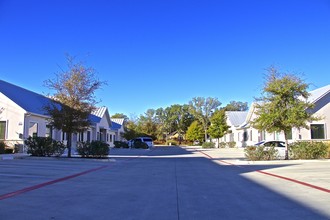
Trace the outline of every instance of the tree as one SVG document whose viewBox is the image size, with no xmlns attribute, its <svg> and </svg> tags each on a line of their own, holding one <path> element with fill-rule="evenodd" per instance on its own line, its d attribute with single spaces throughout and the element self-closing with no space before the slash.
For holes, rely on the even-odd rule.
<svg viewBox="0 0 330 220">
<path fill-rule="evenodd" d="M 313 104 L 307 101 L 310 94 L 307 91 L 308 85 L 304 81 L 293 74 L 287 73 L 281 73 L 273 67 L 268 68 L 268 74 L 266 78 L 266 81 L 263 87 L 262 97 L 257 99 L 256 108 L 256 113 L 257 117 L 252 121 L 252 126 L 260 130 L 265 130 L 268 132 L 283 132 L 286 144 L 286 159 L 288 159 L 288 142 L 287 138 L 294 127 L 299 128 L 308 128 L 307 121 L 319 120 L 311 115 L 313 114 L 307 110 L 313 108 Z"/>
<path fill-rule="evenodd" d="M 211 122 L 211 124 L 208 129 L 208 132 L 212 138 L 216 138 L 218 139 L 224 136 L 228 130 L 229 128 L 226 121 L 227 118 L 224 110 L 219 110 L 215 111 L 210 120 Z M 219 141 L 218 142 L 219 144 Z"/>
<path fill-rule="evenodd" d="M 226 105 L 223 109 L 226 111 L 247 111 L 248 109 L 248 103 L 246 102 L 242 102 L 230 101 L 230 103 Z"/>
<path fill-rule="evenodd" d="M 128 120 L 125 124 L 124 129 L 125 133 L 124 131 L 123 137 L 127 140 L 130 140 L 140 135 L 138 134 L 137 130 L 137 126 L 136 123 L 132 120 Z"/>
<path fill-rule="evenodd" d="M 204 131 L 205 142 L 207 139 L 207 133 L 208 127 L 210 123 L 210 117 L 213 112 L 217 110 L 217 108 L 221 105 L 221 101 L 220 103 L 217 98 L 213 98 L 209 97 L 205 99 L 206 98 L 200 97 L 194 97 L 189 103 L 189 110 L 192 115 L 202 124 Z"/>
<path fill-rule="evenodd" d="M 175 104 L 177 105 L 172 105 L 170 108 L 170 113 L 172 116 L 171 121 L 172 119 L 172 123 L 176 131 L 178 132 L 179 144 L 180 146 L 182 139 L 182 135 L 186 132 L 188 128 L 194 120 L 194 119 L 193 115 L 189 113 L 189 105 L 183 105 Z"/>
<path fill-rule="evenodd" d="M 186 133 L 186 139 L 192 141 L 198 140 L 202 142 L 204 134 L 203 127 L 199 121 L 194 121 L 189 127 Z"/>
<path fill-rule="evenodd" d="M 144 114 L 145 115 L 140 115 L 139 120 L 137 126 L 137 131 L 142 134 L 150 136 L 154 138 L 157 136 L 157 132 L 156 115 L 156 110 L 152 109 L 148 109 Z"/>
<path fill-rule="evenodd" d="M 156 118 L 157 130 L 157 134 L 158 138 L 163 140 L 166 139 L 167 139 L 167 135 L 172 131 L 172 123 L 170 113 L 170 107 L 166 107 L 168 108 L 160 108 L 156 109 Z"/>
<path fill-rule="evenodd" d="M 122 119 L 127 120 L 130 118 L 128 116 L 122 113 L 116 113 L 112 115 L 111 118 L 118 118 L 116 119 L 124 118 Z"/>
<path fill-rule="evenodd" d="M 61 72 L 57 73 L 55 79 L 50 79 L 45 81 L 45 86 L 54 91 L 54 93 L 51 97 L 53 102 L 46 106 L 45 105 L 45 110 L 51 117 L 49 124 L 55 128 L 61 130 L 67 134 L 68 157 L 71 157 L 72 134 L 85 131 L 91 124 L 89 117 L 91 113 L 96 107 L 97 102 L 94 94 L 96 90 L 100 88 L 105 82 L 102 82 L 96 79 L 96 74 L 93 68 L 84 66 L 84 64 L 80 62 L 75 62 L 73 57 L 67 55 L 67 70 L 62 70 Z"/>
</svg>

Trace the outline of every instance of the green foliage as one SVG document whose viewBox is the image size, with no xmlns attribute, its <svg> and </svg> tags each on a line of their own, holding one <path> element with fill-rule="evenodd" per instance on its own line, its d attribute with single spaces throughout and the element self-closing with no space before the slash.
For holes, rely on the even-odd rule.
<svg viewBox="0 0 330 220">
<path fill-rule="evenodd" d="M 4 142 L 2 141 L 0 141 L 0 154 L 4 154 L 5 152 L 5 148 L 6 146 Z"/>
<path fill-rule="evenodd" d="M 145 134 L 140 136 L 147 136 L 156 137 L 157 135 L 157 131 L 156 114 L 156 110 L 152 109 L 148 109 L 147 112 L 144 113 L 144 115 L 141 115 L 137 124 L 137 132 L 140 134 Z"/>
<path fill-rule="evenodd" d="M 284 132 L 286 142 L 287 144 L 287 137 L 293 127 L 300 128 L 308 128 L 307 122 L 319 120 L 319 118 L 313 117 L 313 113 L 307 109 L 313 109 L 314 105 L 306 100 L 310 95 L 307 91 L 308 85 L 302 80 L 295 75 L 291 74 L 286 74 L 278 72 L 273 66 L 268 71 L 267 79 L 263 88 L 263 96 L 257 100 L 255 113 L 257 117 L 251 122 L 253 127 L 259 130 L 265 130 L 270 133 L 275 132 Z"/>
<path fill-rule="evenodd" d="M 202 144 L 202 148 L 215 148 L 215 143 L 213 142 L 205 142 Z"/>
<path fill-rule="evenodd" d="M 210 119 L 212 112 L 216 111 L 217 109 L 221 104 L 221 102 L 216 98 L 207 97 L 209 98 L 198 97 L 194 97 L 189 103 L 189 109 L 190 113 L 194 116 L 196 120 L 198 120 L 201 124 L 204 131 L 204 138 L 206 141 L 207 137 L 207 133 L 208 127 L 210 123 Z"/>
<path fill-rule="evenodd" d="M 219 148 L 225 148 L 227 145 L 227 143 L 225 142 L 220 142 L 219 144 Z"/>
<path fill-rule="evenodd" d="M 265 147 L 263 146 L 249 146 L 244 149 L 245 156 L 248 160 L 253 161 L 270 160 L 274 160 L 278 158 L 278 151 L 273 147 L 272 147 L 265 149 Z"/>
<path fill-rule="evenodd" d="M 204 138 L 204 133 L 203 128 L 199 122 L 198 121 L 194 121 L 189 127 L 186 134 L 186 139 L 191 141 L 200 140 L 198 141 L 202 142 Z"/>
<path fill-rule="evenodd" d="M 129 148 L 128 144 L 126 142 L 120 141 L 114 141 L 114 147 L 117 148 Z"/>
<path fill-rule="evenodd" d="M 225 111 L 221 110 L 216 110 L 218 111 L 215 111 L 210 120 L 211 124 L 208 129 L 208 131 L 209 135 L 213 138 L 220 138 L 224 136 L 227 132 L 229 128 L 226 121 L 227 117 L 226 116 Z"/>
<path fill-rule="evenodd" d="M 248 109 L 248 103 L 246 102 L 241 102 L 231 101 L 230 103 L 225 106 L 222 110 L 227 111 L 247 111 Z"/>
<path fill-rule="evenodd" d="M 156 120 L 155 120 L 157 124 L 157 137 L 159 137 L 159 139 L 166 139 L 166 135 L 176 131 L 178 132 L 179 136 L 181 136 L 185 133 L 192 122 L 193 121 L 193 117 L 189 112 L 189 107 L 188 105 L 184 105 L 174 104 L 176 105 L 171 105 L 171 106 L 164 109 L 159 107 L 156 111 Z"/>
<path fill-rule="evenodd" d="M 116 113 L 112 115 L 111 114 L 111 118 L 121 119 L 122 117 L 124 120 L 128 120 L 130 118 L 128 116 L 122 113 Z"/>
<path fill-rule="evenodd" d="M 32 155 L 30 156 L 50 156 L 54 155 L 57 156 L 61 156 L 64 152 L 66 147 L 63 143 L 54 140 L 49 137 L 40 137 L 34 136 L 36 137 L 29 137 L 26 141 L 25 139 L 25 144 L 28 148 L 27 153 Z"/>
<path fill-rule="evenodd" d="M 234 148 L 236 146 L 236 142 L 235 141 L 231 141 L 226 143 L 229 148 Z"/>
<path fill-rule="evenodd" d="M 77 153 L 83 157 L 93 157 L 100 158 L 108 156 L 109 152 L 109 144 L 106 143 L 102 141 L 94 141 L 90 142 L 79 142 L 77 145 Z"/>
<path fill-rule="evenodd" d="M 328 145 L 322 142 L 318 142 L 312 141 L 314 142 L 304 141 L 301 141 L 290 144 L 290 158 L 295 159 L 320 159 L 327 158 L 328 154 Z"/>
<path fill-rule="evenodd" d="M 142 149 L 148 149 L 149 147 L 145 142 L 137 141 L 136 140 L 133 144 L 133 148 Z"/>
<path fill-rule="evenodd" d="M 283 131 L 286 135 L 294 127 L 302 127 L 307 128 L 307 121 L 317 120 L 317 118 L 313 117 L 311 112 L 306 110 L 314 107 L 312 104 L 306 101 L 310 94 L 307 92 L 308 84 L 304 83 L 300 78 L 292 74 L 287 74 L 279 73 L 274 67 L 270 67 L 268 74 L 268 77 L 263 88 L 263 92 L 264 96 L 258 99 L 259 102 L 255 105 L 256 110 L 255 113 L 258 117 L 252 122 L 252 126 L 260 130 L 265 130 L 270 133 L 273 132 L 279 132 Z"/>
<path fill-rule="evenodd" d="M 127 140 L 129 140 L 134 139 L 134 138 L 139 136 L 138 133 L 139 131 L 137 129 L 137 125 L 134 121 L 130 120 L 126 122 L 124 127 L 124 131 L 125 131 L 123 135 L 123 137 Z"/>
<path fill-rule="evenodd" d="M 86 67 L 80 62 L 74 62 L 73 57 L 67 55 L 68 66 L 68 70 L 64 70 L 56 75 L 56 79 L 50 79 L 45 81 L 45 86 L 56 92 L 52 95 L 53 102 L 45 106 L 44 107 L 46 114 L 51 115 L 50 125 L 57 129 L 67 133 L 68 135 L 68 157 L 71 157 L 71 134 L 84 131 L 90 126 L 89 116 L 94 109 L 97 102 L 94 95 L 96 90 L 99 89 L 104 82 L 98 81 L 94 69 L 90 67 Z"/>
</svg>

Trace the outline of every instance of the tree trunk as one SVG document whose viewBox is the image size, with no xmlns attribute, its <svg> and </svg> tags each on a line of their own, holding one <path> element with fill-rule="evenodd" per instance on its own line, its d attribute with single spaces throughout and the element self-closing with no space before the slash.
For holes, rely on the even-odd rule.
<svg viewBox="0 0 330 220">
<path fill-rule="evenodd" d="M 67 133 L 67 141 L 68 155 L 69 159 L 71 157 L 71 153 L 72 139 L 72 134 L 71 133 Z"/>
<path fill-rule="evenodd" d="M 287 136 L 286 132 L 284 131 L 285 146 L 285 160 L 288 160 L 289 158 L 288 151 L 289 151 L 288 147 L 288 143 Z"/>
</svg>

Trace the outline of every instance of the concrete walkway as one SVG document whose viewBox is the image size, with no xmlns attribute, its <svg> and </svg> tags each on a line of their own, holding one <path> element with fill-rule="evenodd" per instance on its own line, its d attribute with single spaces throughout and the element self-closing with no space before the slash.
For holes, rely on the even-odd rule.
<svg viewBox="0 0 330 220">
<path fill-rule="evenodd" d="M 242 158 L 242 152 L 231 149 L 203 149 L 196 147 L 156 147 L 152 150 L 122 149 L 112 149 L 111 154 L 111 160 L 90 160 L 58 159 L 40 160 L 31 158 L 19 160 L 0 160 L 0 219 L 135 219 L 147 220 L 162 219 L 188 220 L 193 219 L 303 219 L 330 219 L 330 193 L 321 189 L 330 189 L 329 161 L 299 162 L 291 162 L 279 161 L 274 164 L 250 164 Z M 318 177 L 312 176 L 319 171 Z"/>
</svg>

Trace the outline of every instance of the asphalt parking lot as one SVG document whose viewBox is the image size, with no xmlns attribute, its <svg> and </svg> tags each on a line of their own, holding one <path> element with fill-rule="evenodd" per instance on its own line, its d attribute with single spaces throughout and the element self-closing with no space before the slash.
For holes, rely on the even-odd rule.
<svg viewBox="0 0 330 220">
<path fill-rule="evenodd" d="M 196 147 L 156 147 L 151 150 L 112 149 L 109 159 L 97 160 L 90 159 L 50 158 L 40 158 L 10 159 L 0 160 L 0 219 L 183 219 L 321 219 L 330 219 L 330 160 L 253 162 L 245 161 L 242 149 L 203 149 Z"/>
</svg>

